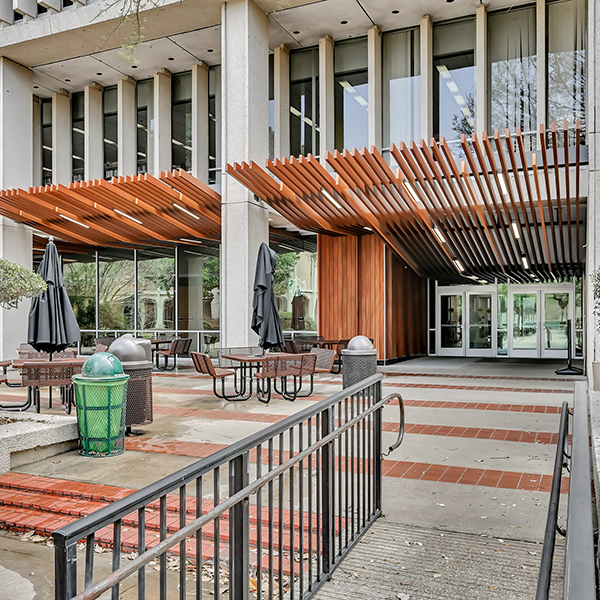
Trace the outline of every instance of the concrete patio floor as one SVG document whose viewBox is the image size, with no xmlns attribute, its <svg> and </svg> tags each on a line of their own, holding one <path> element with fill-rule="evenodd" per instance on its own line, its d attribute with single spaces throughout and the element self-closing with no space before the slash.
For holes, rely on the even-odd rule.
<svg viewBox="0 0 600 600">
<path fill-rule="evenodd" d="M 561 402 L 572 400 L 573 379 L 556 377 L 553 370 L 562 365 L 549 361 L 528 361 L 442 358 L 428 357 L 384 367 L 384 393 L 401 392 L 406 405 L 407 429 L 404 444 L 384 460 L 383 506 L 386 522 L 434 531 L 522 542 L 537 546 L 528 553 L 537 565 L 546 516 Z M 194 375 L 190 369 L 182 369 L 176 374 L 154 374 L 154 423 L 139 428 L 140 435 L 128 437 L 123 456 L 102 459 L 84 458 L 73 451 L 19 467 L 0 479 L 0 523 L 6 523 L 5 516 L 15 508 L 6 507 L 11 481 L 28 481 L 25 485 L 42 487 L 52 480 L 72 489 L 83 483 L 130 489 L 140 488 L 303 408 L 341 389 L 341 376 L 329 375 L 318 376 L 313 397 L 291 403 L 277 397 L 267 406 L 254 399 L 236 404 L 218 400 L 212 394 L 212 382 Z M 21 586 L 13 599 L 52 598 L 53 552 L 46 544 L 20 540 L 22 534 L 6 533 L 0 539 L 0 584 Z M 397 405 L 384 408 L 384 448 L 394 443 L 399 418 Z M 529 571 L 524 581 L 528 597 L 535 595 L 535 577 Z M 0 395 L 0 402 L 15 400 L 22 392 L 11 389 Z M 51 523 L 39 528 L 34 522 L 22 531 L 35 530 L 51 531 Z M 443 586 L 429 590 L 435 598 L 444 598 Z M 60 405 L 43 412 L 61 414 Z M 566 507 L 561 503 L 561 519 Z M 501 580 L 496 589 L 502 592 Z"/>
</svg>

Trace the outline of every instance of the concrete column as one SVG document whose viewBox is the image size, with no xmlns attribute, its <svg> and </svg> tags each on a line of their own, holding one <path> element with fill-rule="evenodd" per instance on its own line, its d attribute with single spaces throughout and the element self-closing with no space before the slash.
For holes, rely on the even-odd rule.
<svg viewBox="0 0 600 600">
<path fill-rule="evenodd" d="M 487 131 L 488 127 L 488 91 L 487 30 L 487 11 L 485 5 L 480 4 L 476 10 L 476 39 L 475 56 L 476 78 L 476 113 L 475 117 L 476 125 L 475 130 L 478 135 L 483 131 Z"/>
<path fill-rule="evenodd" d="M 0 57 L 0 189 L 21 188 L 27 189 L 32 184 L 33 168 L 33 112 L 32 75 L 31 71 L 3 57 Z M 28 314 L 31 302 L 26 300 L 16 309 L 0 309 L 0 360 L 16 359 L 16 348 L 27 339 Z M 30 230 L 5 217 L 0 217 L 0 257 L 32 269 L 32 234 Z"/>
<path fill-rule="evenodd" d="M 421 138 L 428 142 L 433 135 L 433 36 L 432 21 L 430 15 L 426 15 L 421 19 L 420 26 L 420 49 L 421 93 Z"/>
<path fill-rule="evenodd" d="M 192 173 L 196 178 L 205 183 L 208 183 L 208 168 L 209 160 L 208 133 L 209 111 L 209 85 L 208 64 L 201 62 L 192 66 L 192 125 L 193 129 L 192 136 Z"/>
<path fill-rule="evenodd" d="M 39 97 L 33 95 L 33 118 L 32 125 L 33 145 L 32 149 L 33 153 L 32 160 L 32 186 L 40 186 L 42 183 L 42 138 L 41 115 L 41 102 Z"/>
<path fill-rule="evenodd" d="M 118 112 L 117 117 L 118 121 L 117 126 L 118 154 L 118 172 L 120 176 L 133 175 L 137 173 L 137 124 L 135 82 L 132 78 L 127 77 L 118 81 L 117 86 L 117 100 Z"/>
<path fill-rule="evenodd" d="M 222 4 L 221 36 L 222 60 L 222 164 L 253 160 L 262 166 L 269 154 L 268 133 L 269 116 L 268 111 L 268 17 L 250 0 L 232 0 Z M 254 345 L 259 339 L 250 329 L 252 309 L 253 286 L 258 250 L 261 243 L 269 241 L 268 214 L 266 205 L 230 176 L 223 173 L 222 186 L 221 304 L 221 345 L 225 347 Z"/>
<path fill-rule="evenodd" d="M 288 48 L 283 44 L 274 49 L 274 154 L 275 158 L 281 158 L 289 156 L 290 152 L 290 61 Z"/>
<path fill-rule="evenodd" d="M 320 146 L 319 150 L 321 163 L 326 166 L 326 152 L 332 152 L 335 148 L 335 102 L 334 45 L 331 36 L 327 35 L 319 40 L 319 110 Z"/>
<path fill-rule="evenodd" d="M 166 171 L 171 170 L 172 164 L 172 154 L 171 149 L 172 143 L 171 120 L 171 96 L 172 92 L 171 83 L 171 74 L 167 69 L 163 69 L 154 75 L 154 162 L 152 174 L 157 175 L 162 171 Z"/>
<path fill-rule="evenodd" d="M 538 132 L 540 126 L 546 122 L 546 82 L 547 60 L 546 18 L 546 0 L 537 0 L 536 5 L 536 42 L 537 64 L 537 120 Z M 590 49 L 595 48 L 595 41 L 592 46 L 588 46 Z"/>
<path fill-rule="evenodd" d="M 85 160 L 84 171 L 84 180 L 99 179 L 104 177 L 103 116 L 102 87 L 99 84 L 93 83 L 92 85 L 84 87 L 84 126 L 85 130 L 84 143 L 84 156 Z"/>
<path fill-rule="evenodd" d="M 380 29 L 376 26 L 368 30 L 368 102 L 369 106 L 368 117 L 369 146 L 376 146 L 380 151 L 382 147 L 382 103 L 383 99 L 382 92 L 382 42 Z"/>
<path fill-rule="evenodd" d="M 59 92 L 52 94 L 52 178 L 53 184 L 68 184 L 72 179 L 72 129 L 71 104 L 69 92 L 63 89 Z"/>
</svg>

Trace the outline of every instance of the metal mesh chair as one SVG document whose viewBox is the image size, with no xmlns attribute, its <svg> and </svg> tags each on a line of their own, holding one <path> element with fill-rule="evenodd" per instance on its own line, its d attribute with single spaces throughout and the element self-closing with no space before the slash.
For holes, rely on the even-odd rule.
<svg viewBox="0 0 600 600">
<path fill-rule="evenodd" d="M 272 389 L 286 400 L 293 401 L 297 398 L 310 396 L 313 391 L 314 374 L 317 356 L 311 352 L 295 356 L 274 354 L 265 358 L 261 372 L 255 374 L 257 381 L 257 397 L 261 402 L 268 403 L 271 399 Z M 301 394 L 303 376 L 310 376 L 310 389 L 308 393 Z M 293 385 L 290 390 L 288 378 L 293 378 Z M 280 388 L 276 387 L 278 379 L 280 383 Z"/>
<path fill-rule="evenodd" d="M 20 360 L 35 360 L 44 361 L 49 360 L 49 355 L 47 352 L 37 351 L 31 346 L 27 347 L 22 346 L 17 350 Z M 76 348 L 65 348 L 64 350 L 52 353 L 53 358 L 64 359 L 75 358 L 78 352 Z"/>
<path fill-rule="evenodd" d="M 336 354 L 338 362 L 337 370 L 334 371 L 332 366 L 331 372 L 337 374 L 341 373 L 342 363 L 342 350 L 347 349 L 350 339 L 341 339 L 338 343 L 336 349 Z"/>
<path fill-rule="evenodd" d="M 336 351 L 332 349 L 314 348 L 311 351 L 311 353 L 316 355 L 316 363 L 315 372 L 331 372 L 333 368 L 336 356 Z"/>
<path fill-rule="evenodd" d="M 80 361 L 75 362 L 64 360 L 58 360 L 56 361 L 37 361 L 25 362 L 21 369 L 22 387 L 28 388 L 28 400 L 20 410 L 26 410 L 33 403 L 38 413 L 41 411 L 40 394 L 40 387 L 60 387 L 62 399 L 66 406 L 66 411 L 70 413 L 73 402 L 73 392 L 72 381 L 73 375 L 81 372 L 82 365 Z"/>
<path fill-rule="evenodd" d="M 234 386 L 235 394 L 227 394 L 225 387 L 225 378 L 233 374 L 235 380 L 238 372 L 234 369 L 227 369 L 214 366 L 211 359 L 208 354 L 204 354 L 196 352 L 191 352 L 192 361 L 197 372 L 209 376 L 213 378 L 213 393 L 219 398 L 230 401 L 245 400 L 249 398 L 252 392 L 250 387 L 250 393 L 245 397 L 238 392 L 236 383 Z M 221 380 L 221 392 L 217 392 L 217 380 Z"/>
<path fill-rule="evenodd" d="M 169 349 L 165 350 L 156 350 L 155 354 L 156 358 L 156 368 L 161 371 L 167 371 L 165 370 L 173 371 L 177 366 L 177 356 L 188 353 L 191 346 L 192 340 L 191 338 L 177 338 L 172 340 Z M 173 356 L 173 365 L 169 370 L 168 365 L 168 360 L 169 356 Z M 159 359 L 160 355 L 164 357 L 164 366 L 160 367 Z"/>
</svg>

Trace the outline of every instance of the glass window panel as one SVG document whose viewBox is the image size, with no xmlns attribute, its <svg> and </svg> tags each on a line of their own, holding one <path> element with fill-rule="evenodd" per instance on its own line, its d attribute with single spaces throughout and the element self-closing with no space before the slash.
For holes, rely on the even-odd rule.
<svg viewBox="0 0 600 600">
<path fill-rule="evenodd" d="M 132 250 L 107 249 L 100 251 L 99 258 L 99 324 L 101 330 L 132 330 L 134 326 L 134 305 L 135 283 L 134 254 Z"/>
<path fill-rule="evenodd" d="M 442 348 L 462 348 L 462 295 L 442 295 L 440 298 L 440 306 L 441 338 L 440 342 Z"/>
<path fill-rule="evenodd" d="M 575 318 L 574 329 L 583 329 L 582 297 L 582 278 L 576 278 L 575 287 Z"/>
<path fill-rule="evenodd" d="M 448 141 L 459 140 L 462 134 L 469 136 L 475 130 L 475 83 L 474 44 L 475 24 L 473 19 L 435 26 L 433 30 L 434 46 L 433 108 L 434 126 L 434 136 L 438 141 L 443 137 Z M 453 143 L 450 147 L 458 156 L 462 157 L 462 148 Z"/>
<path fill-rule="evenodd" d="M 274 111 L 275 107 L 274 94 L 274 55 L 270 53 L 269 58 L 269 157 L 272 161 L 274 158 L 274 138 L 275 116 Z"/>
<path fill-rule="evenodd" d="M 217 248 L 186 247 L 180 246 L 178 250 L 179 270 L 178 282 L 179 290 L 179 330 L 219 330 L 220 316 L 220 269 L 219 252 Z"/>
<path fill-rule="evenodd" d="M 383 141 L 384 147 L 388 147 L 393 143 L 407 142 L 420 139 L 420 100 L 420 34 L 418 29 L 383 34 Z"/>
<path fill-rule="evenodd" d="M 141 330 L 173 330 L 175 326 L 175 257 L 173 249 L 162 249 L 156 248 L 152 250 L 138 251 L 137 256 L 137 272 L 138 321 L 137 328 Z"/>
<path fill-rule="evenodd" d="M 547 65 L 547 124 L 555 123 L 562 125 L 566 120 L 571 126 L 575 125 L 576 119 L 581 119 L 582 126 L 585 126 L 586 49 L 587 32 L 586 27 L 586 0 L 565 0 L 549 3 L 547 7 L 548 54 Z"/>
<path fill-rule="evenodd" d="M 290 154 L 296 156 L 312 154 L 318 157 L 319 153 L 319 128 L 318 121 L 319 109 L 318 48 L 314 48 L 307 50 L 292 52 L 290 56 Z"/>
<path fill-rule="evenodd" d="M 220 187 L 221 151 L 221 67 L 218 65 L 209 69 L 209 171 L 209 184 L 214 184 Z"/>
<path fill-rule="evenodd" d="M 172 76 L 172 102 L 174 103 L 186 101 L 191 101 L 192 93 L 192 85 L 191 72 L 177 74 Z"/>
<path fill-rule="evenodd" d="M 192 150 L 192 130 L 191 73 L 188 72 L 172 76 L 172 169 L 178 169 L 191 170 Z"/>
<path fill-rule="evenodd" d="M 138 82 L 136 89 L 137 97 L 137 173 L 146 173 L 152 169 L 153 157 L 153 79 Z"/>
<path fill-rule="evenodd" d="M 567 321 L 569 314 L 569 293 L 544 293 L 545 324 L 544 341 L 546 349 L 567 350 Z"/>
<path fill-rule="evenodd" d="M 95 252 L 87 255 L 75 255 L 63 254 L 62 258 L 65 287 L 75 314 L 80 329 L 96 330 L 96 273 Z"/>
<path fill-rule="evenodd" d="M 369 145 L 368 134 L 368 79 L 367 70 L 335 76 L 335 148 L 340 151 L 346 149 L 361 148 Z"/>
<path fill-rule="evenodd" d="M 513 348 L 516 350 L 537 350 L 537 293 L 530 294 L 514 294 L 513 299 Z"/>
<path fill-rule="evenodd" d="M 118 176 L 118 135 L 117 130 L 118 126 L 117 119 L 117 88 L 114 86 L 109 88 L 105 88 L 103 92 L 104 128 L 104 178 L 109 180 L 113 177 Z"/>
<path fill-rule="evenodd" d="M 335 74 L 339 74 L 361 70 L 366 70 L 368 66 L 367 62 L 368 58 L 368 51 L 367 38 L 360 38 L 336 43 L 334 50 L 334 64 Z"/>
<path fill-rule="evenodd" d="M 469 348 L 476 349 L 490 349 L 492 345 L 492 329 L 491 325 L 492 313 L 492 297 L 489 293 L 485 295 L 469 295 Z"/>
<path fill-rule="evenodd" d="M 507 128 L 514 132 L 518 126 L 524 133 L 534 132 L 526 137 L 528 150 L 535 147 L 535 135 L 537 119 L 537 70 L 536 47 L 536 21 L 535 6 L 490 14 L 488 18 L 489 83 L 490 120 L 490 131 L 497 129 L 502 133 Z"/>
<path fill-rule="evenodd" d="M 42 135 L 42 185 L 50 185 L 52 182 L 52 123 L 52 99 L 45 99 L 41 101 Z"/>
<path fill-rule="evenodd" d="M 84 118 L 84 93 L 80 92 L 72 95 L 71 105 L 72 113 L 72 177 L 73 181 L 81 181 L 84 177 L 84 167 L 85 163 L 84 148 L 85 123 Z"/>
</svg>

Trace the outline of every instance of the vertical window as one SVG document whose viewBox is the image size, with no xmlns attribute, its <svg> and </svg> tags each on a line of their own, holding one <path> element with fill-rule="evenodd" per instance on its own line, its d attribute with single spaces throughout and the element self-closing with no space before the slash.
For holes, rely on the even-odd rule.
<svg viewBox="0 0 600 600">
<path fill-rule="evenodd" d="M 274 96 L 274 55 L 270 53 L 269 58 L 269 157 L 272 161 L 274 157 L 274 138 L 275 116 L 274 111 L 275 107 Z"/>
<path fill-rule="evenodd" d="M 141 330 L 175 329 L 175 313 L 174 309 L 175 293 L 175 257 L 173 249 L 166 249 L 155 248 L 151 250 L 137 251 L 137 294 L 138 298 L 137 315 L 137 328 Z"/>
<path fill-rule="evenodd" d="M 153 79 L 138 82 L 136 88 L 137 120 L 137 174 L 152 171 L 153 155 Z"/>
<path fill-rule="evenodd" d="M 318 48 L 292 52 L 290 57 L 290 154 L 294 156 L 313 154 L 319 156 L 319 127 L 318 123 L 319 107 L 319 80 L 318 76 L 319 64 Z"/>
<path fill-rule="evenodd" d="M 50 99 L 43 99 L 41 102 L 41 116 L 42 122 L 41 126 L 42 148 L 42 185 L 50 185 L 52 181 L 52 100 Z"/>
<path fill-rule="evenodd" d="M 392 143 L 408 142 L 420 138 L 420 120 L 421 116 L 420 105 L 420 33 L 418 29 L 401 31 L 385 34 L 383 38 L 383 142 L 384 148 L 389 148 Z"/>
<path fill-rule="evenodd" d="M 191 104 L 192 87 L 191 74 L 192 73 L 188 72 L 172 76 L 172 169 L 183 169 L 187 171 L 191 171 L 192 147 L 192 117 Z"/>
<path fill-rule="evenodd" d="M 462 134 L 470 136 L 475 129 L 475 73 L 474 58 L 475 36 L 475 23 L 473 19 L 433 26 L 433 64 L 434 68 L 433 79 L 433 116 L 434 136 L 436 140 L 445 139 L 455 155 L 462 156 L 460 138 Z"/>
<path fill-rule="evenodd" d="M 536 17 L 535 6 L 488 15 L 489 73 L 490 131 L 499 130 L 502 134 L 506 128 L 515 131 L 519 126 L 525 135 L 526 149 L 531 150 L 535 148 L 537 121 L 537 68 L 536 45 Z"/>
<path fill-rule="evenodd" d="M 118 142 L 117 131 L 118 127 L 117 118 L 117 86 L 108 87 L 103 90 L 104 150 L 104 179 L 108 180 L 118 176 Z"/>
<path fill-rule="evenodd" d="M 135 276 L 134 251 L 126 249 L 103 249 L 99 255 L 99 287 L 98 291 L 99 303 L 99 322 L 100 330 L 107 331 L 130 331 L 134 329 Z"/>
<path fill-rule="evenodd" d="M 340 42 L 335 45 L 334 63 L 335 73 L 335 148 L 341 151 L 345 148 L 361 148 L 368 145 L 368 99 L 367 40 L 363 39 Z"/>
<path fill-rule="evenodd" d="M 210 67 L 209 74 L 209 177 L 209 184 L 214 184 L 220 187 L 221 179 L 221 66 Z"/>
<path fill-rule="evenodd" d="M 547 126 L 554 122 L 562 126 L 566 120 L 572 127 L 577 119 L 581 119 L 582 127 L 585 127 L 586 48 L 586 0 L 564 0 L 549 3 L 547 7 L 548 56 L 547 63 Z"/>
<path fill-rule="evenodd" d="M 84 167 L 85 163 L 84 150 L 85 123 L 84 120 L 84 92 L 79 92 L 72 95 L 71 109 L 72 111 L 72 177 L 73 181 L 81 181 L 84 177 Z"/>
</svg>

